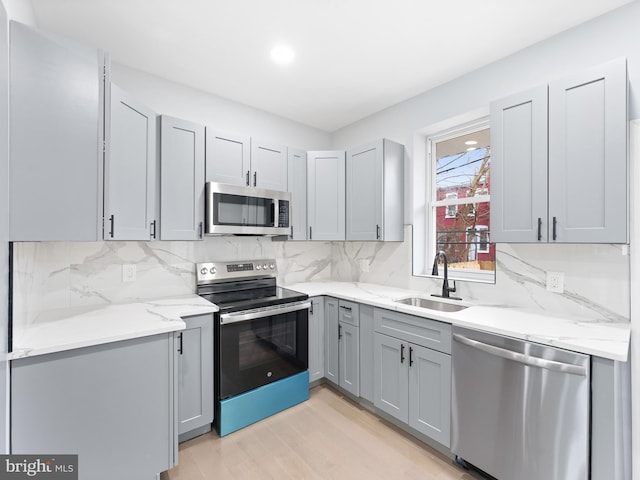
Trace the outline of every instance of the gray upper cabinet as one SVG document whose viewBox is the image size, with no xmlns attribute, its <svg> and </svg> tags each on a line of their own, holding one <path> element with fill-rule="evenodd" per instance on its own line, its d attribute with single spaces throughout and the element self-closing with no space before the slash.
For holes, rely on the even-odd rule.
<svg viewBox="0 0 640 480">
<path fill-rule="evenodd" d="M 206 181 L 218 182 L 243 186 L 249 186 L 282 191 L 287 191 L 287 149 L 283 146 L 252 139 L 247 135 L 225 132 L 206 128 Z"/>
<path fill-rule="evenodd" d="M 180 333 L 180 343 L 178 359 L 179 377 L 179 399 L 178 403 L 179 411 L 179 428 L 180 442 L 195 436 L 189 433 L 196 431 L 195 435 L 203 433 L 202 429 L 209 430 L 214 416 L 213 408 L 214 404 L 213 381 L 214 376 L 213 365 L 214 358 L 213 351 L 213 315 L 199 315 L 184 318 L 187 328 Z"/>
<path fill-rule="evenodd" d="M 203 126 L 168 116 L 161 116 L 160 186 L 160 240 L 198 240 L 203 238 L 205 165 L 205 130 Z"/>
<path fill-rule="evenodd" d="M 495 242 L 519 243 L 547 241 L 548 224 L 547 219 L 547 87 L 546 85 L 491 103 L 491 240 Z"/>
<path fill-rule="evenodd" d="M 627 72 L 625 59 L 618 59 L 564 79 L 549 84 L 549 217 L 551 225 L 550 241 L 577 243 L 628 243 L 628 194 L 627 127 Z"/>
<path fill-rule="evenodd" d="M 403 220 L 404 146 L 385 139 L 347 151 L 346 160 L 346 240 L 403 241 Z"/>
<path fill-rule="evenodd" d="M 287 191 L 287 148 L 284 146 L 256 140 L 252 138 L 251 147 L 251 166 L 252 170 L 251 185 L 255 187 L 280 191 Z"/>
<path fill-rule="evenodd" d="M 308 178 L 307 185 L 307 215 L 309 234 L 309 240 L 345 240 L 345 151 L 312 151 L 307 153 L 307 174 Z"/>
<path fill-rule="evenodd" d="M 251 180 L 251 142 L 249 136 L 228 132 L 224 132 L 208 128 L 206 130 L 206 181 L 217 182 L 228 184 L 241 185 L 249 185 Z"/>
<path fill-rule="evenodd" d="M 627 72 L 625 59 L 619 59 L 551 83 L 547 85 L 493 103 L 491 107 L 492 176 L 491 195 L 491 239 L 495 242 L 628 243 L 628 200 L 629 192 L 627 146 Z"/>
<path fill-rule="evenodd" d="M 307 154 L 305 151 L 288 148 L 288 190 L 291 194 L 291 234 L 290 238 L 293 240 L 308 240 L 307 217 Z"/>
<path fill-rule="evenodd" d="M 104 207 L 104 240 L 148 240 L 155 238 L 156 230 L 156 133 L 157 129 L 155 113 L 137 102 L 116 85 L 111 84 L 110 95 L 110 110 L 107 117 L 104 189 L 105 202 Z"/>
<path fill-rule="evenodd" d="M 103 192 L 103 109 L 105 66 L 105 56 L 101 51 L 83 46 L 15 22 L 10 22 L 10 169 L 10 241 L 44 241 L 67 240 L 94 241 L 102 238 Z"/>
</svg>

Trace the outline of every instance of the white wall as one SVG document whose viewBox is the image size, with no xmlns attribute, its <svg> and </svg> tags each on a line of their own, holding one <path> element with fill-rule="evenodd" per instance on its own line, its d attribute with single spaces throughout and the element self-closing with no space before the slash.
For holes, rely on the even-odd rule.
<svg viewBox="0 0 640 480">
<path fill-rule="evenodd" d="M 131 93 L 148 107 L 161 114 L 166 114 L 222 130 L 248 134 L 254 138 L 270 141 L 305 150 L 320 150 L 329 148 L 332 139 L 329 133 L 235 102 L 200 91 L 133 69 L 117 64 L 112 64 L 112 82 Z"/>
</svg>

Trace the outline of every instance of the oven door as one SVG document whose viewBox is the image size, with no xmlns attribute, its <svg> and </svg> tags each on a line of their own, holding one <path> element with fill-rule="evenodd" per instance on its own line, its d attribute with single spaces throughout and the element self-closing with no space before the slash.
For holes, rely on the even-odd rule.
<svg viewBox="0 0 640 480">
<path fill-rule="evenodd" d="M 309 301 L 305 301 L 252 310 L 220 314 L 219 321 L 218 351 L 219 365 L 219 392 L 218 396 L 220 400 L 242 393 L 304 371 L 308 369 L 308 317 Z"/>
</svg>

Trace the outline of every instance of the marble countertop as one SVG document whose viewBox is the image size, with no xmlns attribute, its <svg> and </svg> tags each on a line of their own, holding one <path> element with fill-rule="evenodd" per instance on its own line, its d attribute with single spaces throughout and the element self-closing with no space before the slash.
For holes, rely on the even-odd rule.
<svg viewBox="0 0 640 480">
<path fill-rule="evenodd" d="M 218 310 L 216 306 L 194 294 L 176 297 L 109 305 L 50 310 L 40 315 L 37 320 L 25 329 L 13 332 L 13 351 L 8 354 L 8 359 L 16 359 L 147 336 L 181 330 L 186 326 L 182 318 L 195 315 L 212 313 Z"/>
<path fill-rule="evenodd" d="M 499 306 L 486 306 L 451 300 L 447 303 L 463 304 L 469 307 L 461 311 L 450 313 L 424 309 L 394 302 L 394 300 L 410 296 L 429 297 L 428 293 L 364 283 L 332 282 L 290 284 L 286 287 L 315 296 L 324 295 L 442 321 L 455 325 L 512 337 L 618 361 L 627 361 L 630 341 L 630 323 L 626 322 L 602 321 L 553 315 L 546 312 Z"/>
</svg>

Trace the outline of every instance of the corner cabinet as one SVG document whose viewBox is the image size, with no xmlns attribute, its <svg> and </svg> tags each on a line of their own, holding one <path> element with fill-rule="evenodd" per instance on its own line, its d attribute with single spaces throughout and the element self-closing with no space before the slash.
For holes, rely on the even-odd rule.
<svg viewBox="0 0 640 480">
<path fill-rule="evenodd" d="M 9 102 L 10 140 L 9 169 L 10 241 L 51 241 L 64 240 L 93 241 L 102 240 L 103 188 L 103 149 L 104 79 L 108 72 L 107 63 L 103 52 L 67 40 L 12 21 L 10 25 L 10 80 Z"/>
<path fill-rule="evenodd" d="M 178 362 L 179 382 L 178 386 L 179 436 L 179 441 L 184 441 L 206 432 L 210 430 L 214 418 L 213 367 L 214 358 L 213 351 L 213 315 L 199 315 L 183 318 L 187 328 L 179 333 Z"/>
<path fill-rule="evenodd" d="M 628 206 L 629 190 L 627 148 L 627 72 L 625 59 L 619 59 L 592 68 L 581 73 L 492 103 L 491 108 L 492 177 L 491 194 L 491 237 L 493 242 L 628 243 Z"/>
<path fill-rule="evenodd" d="M 313 382 L 321 380 L 325 376 L 324 359 L 325 338 L 324 311 L 324 301 L 323 297 L 315 297 L 311 299 L 311 306 L 309 312 L 309 340 L 308 359 L 309 381 Z"/>
<path fill-rule="evenodd" d="M 104 240 L 149 240 L 155 238 L 157 225 L 156 216 L 156 138 L 157 126 L 155 113 L 139 103 L 116 85 L 110 84 L 110 109 L 107 113 L 104 188 Z"/>
<path fill-rule="evenodd" d="M 160 187 L 160 240 L 199 240 L 203 239 L 205 168 L 205 131 L 204 126 L 168 116 L 161 116 Z"/>
<path fill-rule="evenodd" d="M 326 379 L 336 385 L 339 385 L 339 343 L 338 339 L 339 317 L 339 310 L 338 308 L 339 302 L 336 298 L 326 297 L 324 304 L 324 320 L 325 342 L 324 367 L 324 374 Z"/>
<path fill-rule="evenodd" d="M 347 151 L 346 158 L 346 240 L 403 241 L 404 161 L 404 146 L 388 140 L 384 139 L 367 145 Z"/>
<path fill-rule="evenodd" d="M 446 447 L 450 447 L 451 379 L 451 325 L 436 321 L 380 309 L 374 309 L 374 403 L 375 407 L 405 423 L 419 432 L 433 439 Z"/>
<path fill-rule="evenodd" d="M 307 217 L 307 154 L 305 151 L 288 148 L 288 190 L 291 194 L 292 215 L 291 216 L 291 240 L 308 240 Z"/>
<path fill-rule="evenodd" d="M 307 155 L 307 203 L 309 240 L 345 240 L 345 151 L 309 151 Z"/>
</svg>

